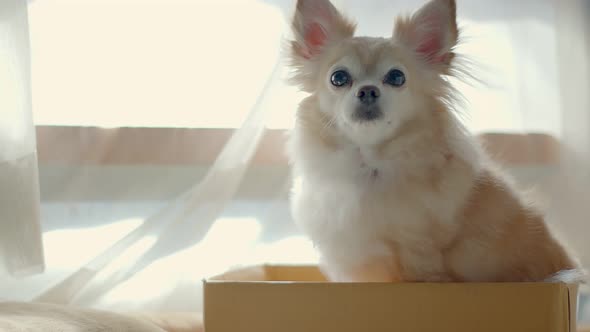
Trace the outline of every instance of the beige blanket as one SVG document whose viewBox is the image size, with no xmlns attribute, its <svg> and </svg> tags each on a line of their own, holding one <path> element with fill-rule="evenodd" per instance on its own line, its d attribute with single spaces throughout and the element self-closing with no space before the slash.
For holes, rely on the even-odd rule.
<svg viewBox="0 0 590 332">
<path fill-rule="evenodd" d="M 191 331 L 198 332 L 203 331 L 201 318 L 199 314 L 194 313 L 162 313 L 158 314 L 144 313 L 132 313 L 126 314 L 84 309 L 40 303 L 29 303 L 5 302 L 0 304 L 0 331 L 13 332 L 34 332 L 38 331 L 51 332 L 96 332 L 100 331 L 143 332 L 186 332 Z"/>
</svg>

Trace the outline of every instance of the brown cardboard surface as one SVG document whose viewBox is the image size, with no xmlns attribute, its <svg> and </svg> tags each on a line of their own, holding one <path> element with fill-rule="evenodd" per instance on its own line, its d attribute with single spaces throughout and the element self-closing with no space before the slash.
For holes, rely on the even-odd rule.
<svg viewBox="0 0 590 332">
<path fill-rule="evenodd" d="M 575 300 L 577 295 L 575 287 L 557 283 L 447 283 L 443 284 L 425 283 L 328 283 L 315 266 L 259 266 L 235 271 L 204 281 L 204 319 L 206 332 L 336 332 L 383 331 L 424 332 L 428 331 L 445 332 L 526 332 L 575 332 Z"/>
</svg>

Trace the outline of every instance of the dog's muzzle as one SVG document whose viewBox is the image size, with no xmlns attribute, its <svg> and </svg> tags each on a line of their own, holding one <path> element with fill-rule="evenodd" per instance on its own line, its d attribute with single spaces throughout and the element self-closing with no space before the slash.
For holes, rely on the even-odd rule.
<svg viewBox="0 0 590 332">
<path fill-rule="evenodd" d="M 377 105 L 373 105 L 369 106 L 359 105 L 361 106 L 358 106 L 353 114 L 354 119 L 360 121 L 368 121 L 375 120 L 383 116 L 383 114 L 379 107 Z"/>
</svg>

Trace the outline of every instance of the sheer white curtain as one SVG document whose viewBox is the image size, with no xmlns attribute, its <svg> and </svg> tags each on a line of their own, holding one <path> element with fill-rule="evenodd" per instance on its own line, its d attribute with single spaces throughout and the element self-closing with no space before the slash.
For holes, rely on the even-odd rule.
<svg viewBox="0 0 590 332">
<path fill-rule="evenodd" d="M 559 171 L 549 184 L 549 192 L 554 201 L 551 207 L 554 219 L 559 221 L 563 233 L 568 235 L 573 247 L 577 248 L 581 259 L 586 267 L 590 266 L 590 242 L 588 238 L 590 234 L 590 161 L 590 1 L 574 1 L 556 2 L 557 12 L 556 19 L 558 66 L 559 76 L 555 83 L 559 87 L 560 97 L 561 149 L 561 162 L 559 166 Z M 587 307 L 587 314 L 590 319 L 590 307 Z"/>
<path fill-rule="evenodd" d="M 18 0 L 8 0 L 0 2 L 0 275 L 7 274 L 18 276 L 25 276 L 43 271 L 44 263 L 39 220 L 39 188 L 35 136 L 31 113 L 29 37 L 26 2 Z"/>
<path fill-rule="evenodd" d="M 167 116 L 151 121 L 150 125 L 173 126 L 211 116 L 209 125 L 232 114 L 230 122 L 244 121 L 202 179 L 174 201 L 158 206 L 159 212 L 123 225 L 100 242 L 101 246 L 83 259 L 65 263 L 64 257 L 90 243 L 74 241 L 84 236 L 98 242 L 102 236 L 97 227 L 62 238 L 55 229 L 45 231 L 48 272 L 32 278 L 3 280 L 2 296 L 114 309 L 199 310 L 201 305 L 200 279 L 236 265 L 265 262 L 315 262 L 314 250 L 291 224 L 287 208 L 288 172 L 286 164 L 270 172 L 250 163 L 267 128 L 289 128 L 300 94 L 284 84 L 285 71 L 280 60 L 279 48 L 288 31 L 287 21 L 293 1 L 281 0 L 231 0 L 220 1 L 200 2 L 162 1 L 157 11 L 140 1 L 109 1 L 100 3 L 121 6 L 113 20 L 135 22 L 138 26 L 117 25 L 121 31 L 110 34 L 81 20 L 70 20 L 92 32 L 83 43 L 88 50 L 77 50 L 77 55 L 88 59 L 59 58 L 66 55 L 67 43 L 44 45 L 41 39 L 32 45 L 41 52 L 77 69 L 62 74 L 75 79 L 63 83 L 78 93 L 62 104 L 51 96 L 64 92 L 56 90 L 51 81 L 57 66 L 32 65 L 41 74 L 34 85 L 39 108 L 47 105 L 78 110 L 75 98 L 96 100 L 91 112 L 60 115 L 65 120 L 77 117 L 80 123 L 92 118 L 100 125 L 113 125 L 108 118 L 94 118 L 99 112 L 103 116 L 123 103 L 123 110 L 141 125 L 149 123 L 149 105 L 171 100 L 163 111 Z M 505 166 L 523 187 L 532 188 L 548 214 L 551 224 L 579 255 L 585 265 L 590 267 L 590 225 L 587 219 L 590 212 L 590 124 L 588 51 L 590 12 L 586 1 L 503 0 L 499 1 L 459 1 L 459 19 L 463 29 L 463 43 L 458 50 L 475 60 L 478 76 L 487 84 L 470 86 L 457 82 L 468 101 L 465 121 L 475 133 L 511 134 L 519 139 L 519 156 L 529 156 L 528 161 Z M 408 0 L 333 1 L 359 23 L 359 34 L 390 35 L 394 15 L 417 8 L 423 2 Z M 89 66 L 96 42 L 103 47 L 120 47 L 143 57 L 139 62 L 156 69 L 157 78 L 178 78 L 171 73 L 187 71 L 191 79 L 165 81 L 156 91 L 129 54 L 120 51 L 120 56 L 130 61 L 118 62 L 109 58 L 100 63 L 105 67 Z M 97 76 L 106 75 L 110 66 L 121 71 L 121 77 L 110 77 L 114 85 L 128 89 L 128 94 L 118 94 L 96 83 Z M 188 15 L 162 9 L 188 3 L 199 8 L 202 20 L 191 20 Z M 247 187 L 272 187 L 256 202 L 243 198 L 240 192 Z M 176 30 L 162 30 L 176 35 L 157 34 L 153 24 L 166 21 L 178 14 Z M 104 36 L 133 35 L 137 50 L 118 39 L 110 44 Z M 66 214 L 63 229 L 85 228 L 80 220 Z M 93 173 L 88 170 L 71 176 L 72 187 L 82 176 L 86 182 Z M 194 107 L 196 116 L 183 118 L 185 103 Z M 82 0 L 62 1 L 56 3 L 85 7 Z M 38 116 L 46 123 L 52 123 L 51 112 Z M 48 0 L 36 0 L 34 6 L 50 6 Z M 111 209 L 117 204 L 101 203 L 102 209 Z M 179 90 L 192 98 L 177 99 Z M 143 75 L 125 75 L 128 69 Z M 70 32 L 55 28 L 56 35 Z M 45 204 L 46 212 L 51 210 L 50 202 Z M 42 30 L 49 34 L 49 24 Z"/>
</svg>

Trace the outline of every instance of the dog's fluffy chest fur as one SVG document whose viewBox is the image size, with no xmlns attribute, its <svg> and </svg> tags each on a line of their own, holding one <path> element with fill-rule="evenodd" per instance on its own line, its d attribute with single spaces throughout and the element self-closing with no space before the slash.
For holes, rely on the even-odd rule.
<svg viewBox="0 0 590 332">
<path fill-rule="evenodd" d="M 368 192 L 373 191 L 386 190 L 382 186 L 384 178 L 391 179 L 395 177 L 395 164 L 391 161 L 383 160 L 379 158 L 378 153 L 374 147 L 367 146 L 361 147 L 351 144 L 339 148 L 338 150 L 326 156 L 326 161 L 334 167 L 340 169 L 341 172 L 330 172 L 326 174 L 329 178 L 331 173 L 333 176 L 332 180 L 336 183 L 343 183 L 355 184 L 358 189 L 366 189 Z"/>
<path fill-rule="evenodd" d="M 429 279 L 436 280 L 445 279 L 445 271 L 439 252 L 451 242 L 457 225 L 454 218 L 461 200 L 469 188 L 469 184 L 460 182 L 452 188 L 446 186 L 446 179 L 425 177 L 422 170 L 437 167 L 454 167 L 445 156 L 413 159 L 381 158 L 375 148 L 344 145 L 332 150 L 319 151 L 309 147 L 302 138 L 295 133 L 293 147 L 302 159 L 297 160 L 295 165 L 297 180 L 292 199 L 294 217 L 300 226 L 311 238 L 320 250 L 331 277 L 336 280 L 360 280 L 356 270 L 370 271 L 369 265 L 379 266 L 380 272 L 371 272 L 369 279 L 381 278 L 385 280 L 408 279 L 420 280 Z M 447 176 L 449 181 L 456 181 L 452 170 Z"/>
<path fill-rule="evenodd" d="M 401 193 L 394 190 L 371 191 L 372 184 L 366 184 L 364 188 L 355 187 L 353 180 L 348 184 L 323 184 L 306 181 L 304 177 L 293 197 L 293 205 L 299 225 L 311 238 L 322 253 L 322 260 L 334 280 L 348 281 L 361 279 L 353 272 L 361 268 L 365 269 L 367 264 L 378 264 L 389 267 L 383 280 L 408 279 L 419 279 L 424 276 L 415 274 L 397 275 L 399 267 L 390 264 L 406 265 L 404 255 L 398 248 L 405 248 L 410 252 L 427 243 L 429 248 L 437 241 L 442 240 L 435 238 L 431 228 L 452 227 L 452 223 L 448 224 L 434 216 L 427 202 L 403 198 Z M 366 174 L 367 181 L 375 181 L 370 174 Z M 416 264 L 431 264 L 425 260 Z"/>
</svg>

